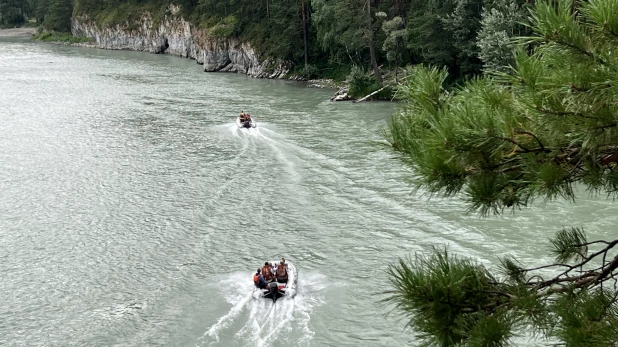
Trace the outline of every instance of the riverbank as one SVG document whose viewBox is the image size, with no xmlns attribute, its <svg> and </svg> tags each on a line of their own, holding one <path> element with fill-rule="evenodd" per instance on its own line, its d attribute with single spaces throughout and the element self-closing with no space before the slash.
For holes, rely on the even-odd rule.
<svg viewBox="0 0 618 347">
<path fill-rule="evenodd" d="M 0 37 L 28 37 L 34 35 L 36 32 L 36 28 L 24 27 L 19 27 L 21 28 L 0 29 Z"/>
</svg>

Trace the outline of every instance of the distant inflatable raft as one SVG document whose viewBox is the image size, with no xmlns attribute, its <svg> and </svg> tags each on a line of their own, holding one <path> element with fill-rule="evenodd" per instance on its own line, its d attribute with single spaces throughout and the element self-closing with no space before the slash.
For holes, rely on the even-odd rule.
<svg viewBox="0 0 618 347">
<path fill-rule="evenodd" d="M 237 126 L 242 129 L 243 128 L 255 128 L 256 126 L 255 120 L 252 118 L 251 120 L 247 121 L 241 121 L 240 117 L 237 117 L 236 122 Z"/>
<path fill-rule="evenodd" d="M 261 289 L 255 288 L 254 293 L 257 292 L 260 297 L 272 299 L 274 303 L 281 297 L 288 297 L 292 298 L 296 296 L 297 290 L 298 273 L 294 265 L 290 262 L 286 262 L 287 266 L 288 282 L 284 283 L 273 281 L 269 283 L 267 288 Z M 270 264 L 274 267 L 279 261 L 271 261 Z"/>
</svg>

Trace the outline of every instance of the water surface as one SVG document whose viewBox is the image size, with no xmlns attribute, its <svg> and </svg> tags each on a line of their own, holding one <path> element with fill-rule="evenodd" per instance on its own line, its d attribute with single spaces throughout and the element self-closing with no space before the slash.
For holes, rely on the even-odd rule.
<svg viewBox="0 0 618 347">
<path fill-rule="evenodd" d="M 332 90 L 311 89 L 294 82 L 252 79 L 239 74 L 205 73 L 191 60 L 166 56 L 50 45 L 4 38 L 0 42 L 0 270 L 0 346 L 377 346 L 416 345 L 414 338 L 376 294 L 388 288 L 386 269 L 396 258 L 444 244 L 454 252 L 494 267 L 498 256 L 511 254 L 532 265 L 548 261 L 546 238 L 561 226 L 584 225 L 592 237 L 612 238 L 616 203 L 582 194 L 577 203 L 555 202 L 500 217 L 482 219 L 464 215 L 465 205 L 459 200 L 429 200 L 424 194 L 412 194 L 408 182 L 411 173 L 387 149 L 375 144 L 381 140 L 378 131 L 395 107 L 390 103 L 329 103 Z M 273 304 L 251 298 L 251 274 L 260 263 L 285 256 L 300 270 L 299 296 Z M 259 128 L 239 131 L 234 125 L 234 117 L 242 110 L 252 113 Z"/>
</svg>

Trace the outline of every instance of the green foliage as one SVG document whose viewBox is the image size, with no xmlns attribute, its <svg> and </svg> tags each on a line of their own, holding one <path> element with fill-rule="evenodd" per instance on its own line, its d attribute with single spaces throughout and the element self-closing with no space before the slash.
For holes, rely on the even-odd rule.
<svg viewBox="0 0 618 347">
<path fill-rule="evenodd" d="M 49 0 L 48 4 L 49 4 L 48 10 L 42 25 L 45 30 L 49 31 L 66 32 L 70 32 L 71 28 L 71 19 L 73 8 L 72 4 L 72 0 Z"/>
<path fill-rule="evenodd" d="M 243 0 L 75 0 L 74 13 L 78 15 L 86 14 L 101 26 L 126 25 L 130 28 L 148 11 L 152 16 L 154 26 L 167 16 L 180 16 L 192 22 L 195 26 L 206 30 L 213 39 L 237 38 L 242 41 L 249 41 L 260 57 L 288 60 L 299 66 L 306 63 L 318 66 L 335 67 L 339 70 L 347 69 L 352 65 L 371 67 L 375 78 L 381 82 L 382 77 L 377 66 L 388 63 L 392 66 L 404 66 L 411 63 L 427 63 L 448 67 L 452 80 L 478 73 L 480 65 L 475 39 L 480 27 L 481 0 L 339 0 L 285 0 L 279 1 L 267 0 L 259 2 Z M 37 18 L 40 23 L 48 14 L 48 3 L 62 0 L 30 0 L 38 3 Z M 168 10 L 170 4 L 180 5 L 179 13 L 171 14 Z M 324 68 L 323 78 L 333 74 Z M 308 55 L 305 63 L 305 47 Z"/>
<path fill-rule="evenodd" d="M 313 20 L 317 28 L 317 39 L 320 46 L 328 55 L 330 63 L 346 63 L 358 64 L 368 66 L 368 45 L 365 32 L 366 28 L 365 14 L 363 12 L 363 0 L 345 0 L 332 2 L 327 0 L 313 0 L 312 5 L 315 12 L 313 16 Z"/>
<path fill-rule="evenodd" d="M 216 38 L 227 38 L 231 36 L 235 31 L 235 27 L 238 21 L 235 16 L 231 15 L 224 18 L 221 22 L 214 25 L 209 28 L 209 34 Z"/>
<path fill-rule="evenodd" d="M 430 256 L 418 255 L 414 259 L 402 260 L 397 264 L 389 267 L 388 273 L 394 289 L 386 302 L 390 302 L 405 313 L 409 320 L 408 325 L 418 330 L 423 345 L 452 346 L 460 344 L 464 341 L 484 341 L 486 345 L 501 346 L 511 335 L 512 320 L 500 304 L 506 299 L 497 294 L 496 281 L 485 268 L 467 259 L 460 259 L 449 255 L 447 250 L 434 250 Z M 480 307 L 492 307 L 496 310 L 485 312 Z"/>
<path fill-rule="evenodd" d="M 571 260 L 583 261 L 587 255 L 588 251 L 588 248 L 585 234 L 583 229 L 577 228 L 571 228 L 570 230 L 564 229 L 561 230 L 557 233 L 555 238 L 551 240 L 554 248 L 551 252 L 555 255 L 558 262 L 566 263 Z"/>
<path fill-rule="evenodd" d="M 471 211 L 501 213 L 506 208 L 526 207 L 534 199 L 574 199 L 573 186 L 579 183 L 592 192 L 604 192 L 616 198 L 618 183 L 618 68 L 618 6 L 614 0 L 573 1 L 569 0 L 537 0 L 531 13 L 530 37 L 519 38 L 512 69 L 469 80 L 450 90 L 444 87 L 449 75 L 445 68 L 418 66 L 410 69 L 397 93 L 402 102 L 401 109 L 391 119 L 384 133 L 393 148 L 414 170 L 415 186 L 446 197 L 463 193 Z M 462 307 L 461 301 L 439 301 L 432 293 L 467 293 L 466 289 L 451 284 L 461 279 L 461 274 L 444 281 L 435 281 L 436 273 L 450 274 L 452 268 L 464 272 L 461 261 L 433 251 L 433 255 L 404 260 L 390 269 L 390 275 L 394 288 L 390 298 L 409 320 L 410 324 L 427 344 L 446 346 L 462 345 L 479 346 L 508 344 L 513 333 L 524 327 L 531 327 L 543 337 L 558 340 L 569 346 L 614 346 L 618 340 L 618 291 L 615 280 L 618 275 L 618 239 L 588 242 L 582 228 L 561 229 L 550 241 L 556 263 L 528 270 L 512 258 L 501 259 L 501 277 L 493 276 L 481 265 L 466 262 L 467 277 L 479 278 L 471 273 L 487 274 L 487 286 L 471 287 L 476 291 L 496 296 L 495 301 L 473 297 L 466 311 L 456 311 Z M 448 321 L 432 319 L 430 301 L 449 306 L 440 310 L 450 316 Z"/>
<path fill-rule="evenodd" d="M 479 48 L 479 57 L 483 62 L 483 68 L 487 71 L 499 71 L 504 72 L 508 71 L 509 67 L 514 65 L 514 46 L 513 37 L 523 34 L 524 28 L 521 24 L 525 19 L 524 7 L 515 0 L 496 0 L 492 7 L 486 7 L 482 13 L 481 28 L 478 34 L 477 40 L 477 44 Z"/>
<path fill-rule="evenodd" d="M 318 76 L 319 76 L 320 71 L 317 66 L 309 64 L 305 66 L 304 65 L 301 71 L 301 75 L 305 78 L 314 78 Z"/>
<path fill-rule="evenodd" d="M 407 41 L 407 47 L 412 51 L 415 56 L 415 62 L 433 65 L 440 67 L 446 66 L 452 69 L 456 69 L 456 51 L 451 33 L 447 29 L 445 23 L 440 19 L 447 17 L 454 9 L 453 0 L 438 0 L 432 1 L 416 0 L 412 0 L 411 10 L 408 16 L 408 21 L 407 30 L 408 34 Z"/>
<path fill-rule="evenodd" d="M 316 62 L 315 66 L 316 66 L 319 71 L 318 76 L 322 78 L 332 79 L 335 81 L 345 81 L 350 73 L 351 66 L 347 65 L 331 65 L 326 62 Z"/>
<path fill-rule="evenodd" d="M 553 306 L 554 309 L 561 320 L 561 324 L 557 327 L 556 336 L 563 341 L 569 346 L 612 346 L 616 345 L 618 326 L 618 305 L 616 302 L 616 290 L 600 289 L 585 291 L 574 291 L 560 297 Z"/>
<path fill-rule="evenodd" d="M 380 84 L 377 82 L 373 76 L 361 67 L 357 66 L 353 66 L 348 76 L 349 90 L 348 94 L 353 97 L 360 98 L 358 97 L 363 97 L 381 88 Z"/>
<path fill-rule="evenodd" d="M 397 16 L 392 19 L 382 23 L 382 29 L 386 35 L 382 48 L 386 53 L 387 61 L 394 62 L 396 66 L 403 60 L 406 32 L 402 17 Z"/>
<path fill-rule="evenodd" d="M 31 13 L 29 2 L 25 0 L 0 0 L 0 27 L 15 27 L 23 25 L 26 21 L 26 19 Z"/>
<path fill-rule="evenodd" d="M 35 9 L 35 11 L 37 23 L 43 23 L 44 19 L 48 12 L 49 6 L 49 1 L 51 0 L 36 0 Z"/>
<path fill-rule="evenodd" d="M 478 47 L 476 44 L 476 36 L 481 26 L 480 22 L 483 5 L 484 0 L 454 0 L 454 8 L 452 12 L 444 18 L 440 18 L 447 32 L 451 33 L 453 41 L 453 46 L 456 50 L 457 68 L 453 72 L 463 76 L 474 75 L 480 73 L 481 62 L 478 56 Z"/>
<path fill-rule="evenodd" d="M 618 338 L 618 292 L 613 284 L 617 269 L 604 261 L 618 241 L 616 240 L 593 255 L 532 269 L 525 269 L 510 258 L 501 259 L 505 278 L 495 277 L 484 266 L 470 260 L 453 257 L 445 250 L 433 249 L 429 255 L 419 253 L 412 259 L 403 259 L 389 267 L 388 274 L 393 287 L 384 302 L 390 303 L 406 317 L 408 326 L 415 330 L 423 345 L 454 346 L 460 345 L 477 346 L 506 346 L 518 331 L 533 329 L 548 338 L 558 339 L 570 346 L 611 346 Z M 593 261 L 605 273 L 579 271 L 583 265 Z M 555 277 L 545 279 L 537 269 L 554 269 Z M 555 244 L 565 235 L 560 230 L 551 241 Z M 582 242 L 581 236 L 571 241 Z M 557 261 L 565 260 L 558 254 Z M 578 246 L 571 243 L 570 248 Z"/>
<path fill-rule="evenodd" d="M 507 207 L 523 207 L 536 197 L 573 199 L 573 182 L 583 182 L 591 191 L 602 189 L 615 196 L 616 176 L 613 169 L 617 159 L 612 146 L 618 141 L 617 119 L 618 109 L 617 76 L 611 72 L 618 68 L 618 60 L 611 52 L 616 45 L 613 35 L 604 23 L 594 23 L 590 18 L 585 26 L 570 15 L 571 4 L 563 1 L 557 11 L 543 2 L 537 2 L 532 29 L 538 34 L 525 40 L 539 45 L 531 55 L 522 50 L 516 55 L 516 66 L 512 74 L 471 80 L 449 92 L 442 89 L 445 76 L 436 74 L 435 70 L 419 67 L 410 70 L 411 76 L 401 88 L 400 94 L 408 95 L 409 99 L 400 115 L 393 117 L 389 125 L 392 143 L 414 167 L 421 177 L 418 184 L 435 193 L 442 192 L 446 195 L 463 191 L 471 203 L 471 208 L 483 213 L 498 212 Z M 582 3 L 582 12 L 586 13 L 596 6 L 596 2 Z M 438 102 L 427 105 L 427 95 Z"/>
</svg>

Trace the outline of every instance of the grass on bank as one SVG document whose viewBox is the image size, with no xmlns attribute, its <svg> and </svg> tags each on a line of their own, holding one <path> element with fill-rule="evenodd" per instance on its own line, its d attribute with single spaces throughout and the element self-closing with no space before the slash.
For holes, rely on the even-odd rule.
<svg viewBox="0 0 618 347">
<path fill-rule="evenodd" d="M 78 37 L 74 36 L 69 33 L 45 32 L 33 36 L 30 40 L 37 40 L 47 42 L 58 42 L 75 43 L 79 43 L 92 42 L 92 38 L 82 37 Z"/>
</svg>

